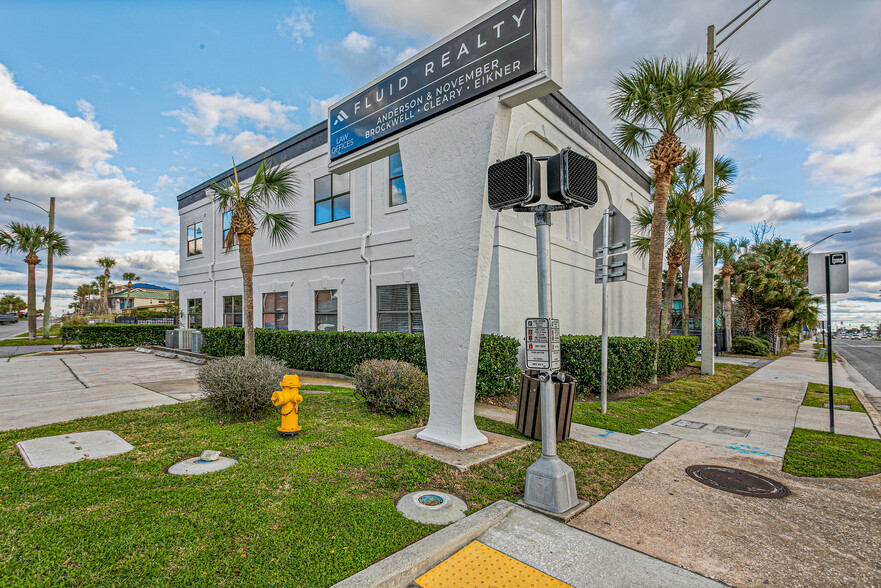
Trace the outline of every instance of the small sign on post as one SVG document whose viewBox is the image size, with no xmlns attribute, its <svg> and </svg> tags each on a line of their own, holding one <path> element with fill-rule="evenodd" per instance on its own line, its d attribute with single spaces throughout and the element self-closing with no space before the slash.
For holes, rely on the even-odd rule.
<svg viewBox="0 0 881 588">
<path fill-rule="evenodd" d="M 545 371 L 556 371 L 560 369 L 561 356 L 560 349 L 560 332 L 558 319 L 536 318 L 529 318 L 525 320 L 526 328 L 526 363 L 527 369 Z"/>
</svg>

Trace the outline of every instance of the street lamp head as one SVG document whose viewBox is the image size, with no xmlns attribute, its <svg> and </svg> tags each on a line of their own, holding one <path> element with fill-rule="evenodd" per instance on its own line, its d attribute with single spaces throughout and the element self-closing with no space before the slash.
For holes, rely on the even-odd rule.
<svg viewBox="0 0 881 588">
<path fill-rule="evenodd" d="M 11 202 L 11 195 L 8 193 L 7 193 L 4 198 L 4 201 L 7 202 Z"/>
</svg>

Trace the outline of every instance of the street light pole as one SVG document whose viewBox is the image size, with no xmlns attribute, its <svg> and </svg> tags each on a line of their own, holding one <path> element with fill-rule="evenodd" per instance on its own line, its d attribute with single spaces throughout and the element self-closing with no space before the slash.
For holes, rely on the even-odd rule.
<svg viewBox="0 0 881 588">
<path fill-rule="evenodd" d="M 51 297 L 53 277 L 53 253 L 50 247 L 47 252 L 47 273 L 46 290 L 43 314 L 42 335 L 44 339 L 48 339 L 51 325 Z M 48 211 L 38 204 L 22 198 L 14 197 L 7 193 L 3 200 L 10 203 L 13 199 L 28 203 L 40 209 L 48 214 L 49 220 L 48 228 L 50 232 L 54 231 L 55 207 L 55 196 L 50 197 L 50 205 Z"/>
<path fill-rule="evenodd" d="M 842 230 L 844 231 L 839 231 L 831 234 L 809 245 L 803 249 L 804 253 L 808 251 L 820 243 L 834 236 L 841 234 L 848 234 L 852 232 L 851 230 Z"/>
<path fill-rule="evenodd" d="M 713 237 L 704 240 L 702 252 L 703 272 L 701 302 L 702 306 L 701 319 L 701 373 L 705 375 L 714 375 L 715 316 L 714 275 L 715 258 Z M 719 34 L 739 20 L 751 9 L 757 6 L 756 10 L 717 43 L 715 25 L 709 25 L 707 31 L 707 69 L 712 71 L 716 50 L 728 39 L 765 7 L 769 4 L 771 0 L 755 0 L 734 18 L 718 30 Z M 705 160 L 704 197 L 714 197 L 715 177 L 714 154 L 714 127 L 708 123 L 705 130 Z M 715 221 L 712 210 L 709 214 L 711 226 Z"/>
</svg>

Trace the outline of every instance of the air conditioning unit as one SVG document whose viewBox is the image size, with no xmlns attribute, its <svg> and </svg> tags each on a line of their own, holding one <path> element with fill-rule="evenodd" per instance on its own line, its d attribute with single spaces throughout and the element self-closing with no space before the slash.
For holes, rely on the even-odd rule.
<svg viewBox="0 0 881 588">
<path fill-rule="evenodd" d="M 174 348 L 189 350 L 192 348 L 193 340 L 193 333 L 199 333 L 198 329 L 181 328 L 174 331 L 177 333 L 176 347 Z"/>
<path fill-rule="evenodd" d="M 178 331 L 174 330 L 165 330 L 165 347 L 171 349 L 176 349 L 179 338 L 178 335 Z"/>
</svg>

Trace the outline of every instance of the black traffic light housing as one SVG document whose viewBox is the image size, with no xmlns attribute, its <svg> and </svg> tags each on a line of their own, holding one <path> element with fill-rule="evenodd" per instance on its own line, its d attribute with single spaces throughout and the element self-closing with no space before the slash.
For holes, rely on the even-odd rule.
<svg viewBox="0 0 881 588">
<path fill-rule="evenodd" d="M 594 206 L 598 200 L 597 167 L 594 161 L 574 151 L 567 147 L 557 154 L 548 158 L 547 162 L 548 188 L 548 198 L 570 206 L 577 206 L 587 208 Z"/>
<path fill-rule="evenodd" d="M 520 155 L 498 162 L 489 166 L 487 175 L 488 181 L 488 205 L 494 210 L 503 210 L 534 203 L 541 199 L 540 174 L 540 164 L 530 153 L 521 153 Z"/>
</svg>

